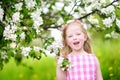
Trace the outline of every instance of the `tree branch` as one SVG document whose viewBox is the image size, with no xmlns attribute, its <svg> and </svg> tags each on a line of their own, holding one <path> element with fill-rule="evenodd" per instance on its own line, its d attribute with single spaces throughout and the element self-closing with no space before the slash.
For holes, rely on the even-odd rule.
<svg viewBox="0 0 120 80">
<path fill-rule="evenodd" d="M 92 11 L 92 12 L 85 15 L 77 19 L 79 20 L 83 19 L 89 16 L 90 15 L 91 15 L 97 12 L 97 11 L 101 11 L 96 9 Z M 43 29 L 47 30 L 49 28 L 58 28 L 62 26 L 60 25 L 50 26 L 46 26 L 46 28 L 43 24 L 42 27 L 43 25 Z M 116 2 L 120 0 L 114 0 L 114 1 L 107 5 L 101 8 L 105 8 L 111 5 L 114 5 L 112 4 Z M 76 4 L 75 3 L 75 5 L 76 5 Z"/>
<path fill-rule="evenodd" d="M 97 12 L 98 11 L 100 11 L 96 9 L 90 13 L 87 14 L 77 19 L 79 19 L 80 20 L 89 16 L 90 15 L 91 15 Z M 114 5 L 112 4 L 116 2 L 120 0 L 114 0 L 113 2 L 101 8 L 105 8 L 111 5 Z"/>
</svg>

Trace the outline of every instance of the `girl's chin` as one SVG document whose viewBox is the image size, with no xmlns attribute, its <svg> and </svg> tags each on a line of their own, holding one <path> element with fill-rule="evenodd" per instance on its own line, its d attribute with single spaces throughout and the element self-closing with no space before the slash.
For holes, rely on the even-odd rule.
<svg viewBox="0 0 120 80">
<path fill-rule="evenodd" d="M 73 49 L 77 51 L 80 51 L 81 49 L 81 47 L 74 47 Z"/>
</svg>

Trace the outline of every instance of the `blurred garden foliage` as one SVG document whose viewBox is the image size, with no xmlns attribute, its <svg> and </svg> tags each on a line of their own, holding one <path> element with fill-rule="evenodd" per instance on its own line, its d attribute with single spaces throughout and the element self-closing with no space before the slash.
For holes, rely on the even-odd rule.
<svg viewBox="0 0 120 80">
<path fill-rule="evenodd" d="M 58 53 L 60 47 L 62 46 L 60 41 L 56 41 L 50 34 L 51 33 L 51 29 L 60 29 L 61 25 L 63 25 L 69 21 L 70 20 L 77 19 L 81 20 L 84 24 L 84 27 L 93 35 L 100 33 L 99 35 L 103 40 L 114 39 L 119 39 L 120 35 L 120 1 L 118 0 L 1 0 L 0 3 L 0 69 L 2 70 L 4 66 L 4 63 L 8 63 L 12 56 L 17 64 L 20 64 L 22 62 L 23 58 L 29 58 L 29 57 L 33 58 L 38 59 L 38 60 L 42 58 L 42 56 L 47 56 L 47 53 Z M 34 42 L 36 42 L 37 41 L 36 45 Z"/>
</svg>

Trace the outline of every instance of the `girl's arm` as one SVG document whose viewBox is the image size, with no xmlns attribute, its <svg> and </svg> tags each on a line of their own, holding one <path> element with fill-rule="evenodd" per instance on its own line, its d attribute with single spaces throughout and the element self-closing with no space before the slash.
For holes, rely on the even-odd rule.
<svg viewBox="0 0 120 80">
<path fill-rule="evenodd" d="M 56 76 L 57 80 L 66 80 L 66 71 L 62 71 L 60 67 L 58 66 L 60 65 L 57 65 L 56 70 Z M 58 59 L 58 55 L 56 58 L 56 63 Z"/>
<path fill-rule="evenodd" d="M 66 72 L 61 70 L 59 66 L 57 66 L 56 71 L 56 76 L 57 80 L 66 80 Z"/>
<path fill-rule="evenodd" d="M 103 79 L 100 66 L 99 60 L 98 60 L 96 56 L 97 66 L 97 79 L 95 80 L 103 80 Z"/>
</svg>

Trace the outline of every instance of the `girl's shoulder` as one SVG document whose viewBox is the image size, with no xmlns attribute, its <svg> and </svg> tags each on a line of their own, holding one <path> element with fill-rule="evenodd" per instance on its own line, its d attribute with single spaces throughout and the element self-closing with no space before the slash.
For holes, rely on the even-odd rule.
<svg viewBox="0 0 120 80">
<path fill-rule="evenodd" d="M 96 55 L 93 53 L 89 53 L 87 54 L 86 55 L 86 56 L 94 58 L 96 58 Z"/>
<path fill-rule="evenodd" d="M 97 57 L 94 53 L 88 54 L 90 57 L 92 59 L 96 62 L 96 65 L 99 65 L 99 61 Z"/>
<path fill-rule="evenodd" d="M 92 56 L 97 56 L 93 53 L 88 53 L 85 55 Z"/>
</svg>

